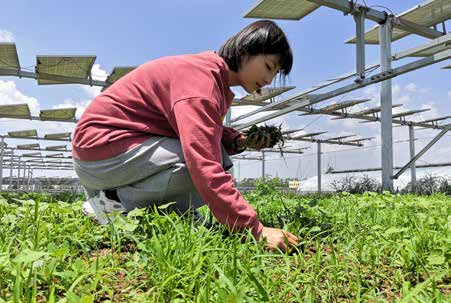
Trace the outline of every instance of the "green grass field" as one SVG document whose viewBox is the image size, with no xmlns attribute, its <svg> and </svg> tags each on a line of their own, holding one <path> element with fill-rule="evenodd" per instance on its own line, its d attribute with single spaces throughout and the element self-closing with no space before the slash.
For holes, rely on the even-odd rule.
<svg viewBox="0 0 451 303">
<path fill-rule="evenodd" d="M 65 196 L 55 197 L 37 194 L 14 195 L 5 193 L 0 199 L 0 302 L 303 302 L 450 302 L 451 198 L 443 195 L 425 196 L 374 194 L 353 195 L 341 194 L 324 197 L 299 197 L 281 194 L 265 184 L 246 196 L 258 211 L 261 219 L 268 226 L 283 227 L 300 236 L 301 244 L 288 254 L 268 252 L 262 244 L 245 235 L 231 235 L 216 225 L 212 227 L 198 226 L 173 214 L 163 215 L 147 210 L 136 210 L 123 217 L 117 216 L 109 226 L 97 226 L 81 214 L 82 197 Z"/>
</svg>

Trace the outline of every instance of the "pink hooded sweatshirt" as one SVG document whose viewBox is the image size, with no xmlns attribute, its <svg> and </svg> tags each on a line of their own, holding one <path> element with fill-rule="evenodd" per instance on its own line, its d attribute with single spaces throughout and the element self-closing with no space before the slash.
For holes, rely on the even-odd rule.
<svg viewBox="0 0 451 303">
<path fill-rule="evenodd" d="M 154 135 L 180 139 L 187 167 L 194 184 L 201 196 L 217 219 L 222 223 L 236 230 L 252 229 L 253 235 L 259 235 L 263 227 L 252 207 L 234 186 L 232 176 L 225 172 L 221 164 L 221 142 L 229 154 L 237 153 L 232 142 L 241 134 L 232 128 L 223 126 L 223 118 L 231 105 L 234 96 L 228 85 L 228 67 L 224 60 L 214 52 L 205 52 L 200 54 L 165 57 L 145 63 L 121 78 L 93 100 L 83 114 L 75 130 L 73 141 L 73 157 L 83 161 L 97 161 L 114 157 L 140 144 Z"/>
</svg>

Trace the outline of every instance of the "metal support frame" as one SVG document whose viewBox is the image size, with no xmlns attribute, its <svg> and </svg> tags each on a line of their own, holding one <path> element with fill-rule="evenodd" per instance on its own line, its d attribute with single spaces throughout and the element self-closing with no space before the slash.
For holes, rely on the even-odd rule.
<svg viewBox="0 0 451 303">
<path fill-rule="evenodd" d="M 10 168 L 10 176 L 9 189 L 11 192 L 12 188 L 12 184 L 13 170 L 13 166 L 11 163 Z M 12 151 L 11 157 L 11 161 L 15 160 L 14 159 L 14 151 Z"/>
<path fill-rule="evenodd" d="M 2 191 L 3 179 L 3 163 L 4 145 L 4 139 L 5 138 L 1 137 L 0 145 L 0 192 Z"/>
<path fill-rule="evenodd" d="M 409 125 L 409 139 L 410 159 L 413 159 L 415 156 L 415 140 L 414 127 L 413 125 Z M 412 192 L 414 192 L 416 184 L 416 167 L 415 162 L 413 162 L 411 168 L 411 188 Z"/>
<path fill-rule="evenodd" d="M 241 119 L 254 115 L 257 113 L 270 110 L 274 110 L 275 107 L 282 104 L 286 104 L 290 102 L 301 101 L 273 113 L 239 125 L 232 125 L 239 130 L 244 129 L 254 124 L 266 121 L 286 114 L 304 107 L 308 105 L 312 105 L 344 94 L 368 86 L 409 72 L 421 68 L 446 60 L 451 58 L 451 50 L 447 50 L 406 64 L 388 71 L 378 73 L 364 80 L 360 83 L 352 83 L 324 94 L 308 95 L 304 95 L 301 97 L 293 97 L 289 99 L 264 106 L 252 112 L 238 117 Z"/>
<path fill-rule="evenodd" d="M 381 110 L 381 143 L 382 179 L 382 189 L 392 192 L 394 191 L 392 176 L 393 172 L 393 141 L 392 118 L 392 85 L 391 78 L 381 82 L 380 102 Z M 380 49 L 381 71 L 382 73 L 391 71 L 391 45 L 392 23 L 392 17 L 389 17 L 387 21 L 379 27 L 379 33 Z"/>
<path fill-rule="evenodd" d="M 321 188 L 322 179 L 321 181 L 321 165 L 322 167 L 321 160 L 321 142 L 317 142 L 317 183 L 318 181 L 317 185 L 318 193 L 321 193 L 322 189 Z"/>
<path fill-rule="evenodd" d="M 16 185 L 17 183 L 17 188 L 19 191 L 20 187 L 20 171 L 22 163 L 21 156 L 18 156 L 18 160 L 17 175 L 17 180 Z"/>
<path fill-rule="evenodd" d="M 262 171 L 262 180 L 263 180 L 267 179 L 265 177 L 266 172 L 265 171 L 265 151 L 262 150 L 261 152 L 262 154 L 262 167 L 261 165 Z"/>
<path fill-rule="evenodd" d="M 429 38 L 435 38 L 444 34 L 434 29 L 419 25 L 404 19 L 396 17 L 395 27 L 405 31 Z M 347 14 L 356 14 L 356 8 L 355 1 L 341 0 L 307 0 L 307 1 L 339 10 Z M 374 21 L 382 25 L 386 20 L 388 15 L 384 12 L 380 11 L 367 7 L 364 8 L 367 10 L 366 17 L 368 19 Z"/>
<path fill-rule="evenodd" d="M 359 6 L 355 15 L 354 13 L 354 18 L 356 25 L 356 77 L 355 82 L 361 82 L 365 77 L 365 22 L 365 18 L 366 10 L 364 7 Z"/>
<path fill-rule="evenodd" d="M 414 163 L 427 151 L 442 137 L 450 130 L 451 130 L 451 124 L 450 124 L 444 129 L 433 139 L 416 155 L 403 167 L 391 178 L 396 179 L 400 176 Z"/>
<path fill-rule="evenodd" d="M 354 173 L 368 172 L 375 171 L 380 171 L 382 167 L 377 167 L 375 168 L 352 169 L 340 170 L 334 170 L 326 173 L 329 174 L 333 174 Z M 445 162 L 441 163 L 434 163 L 417 165 L 416 164 L 416 168 L 421 168 L 442 167 L 447 167 L 451 166 L 451 162 Z M 397 170 L 402 168 L 403 167 L 397 166 L 395 166 L 394 169 Z"/>
</svg>

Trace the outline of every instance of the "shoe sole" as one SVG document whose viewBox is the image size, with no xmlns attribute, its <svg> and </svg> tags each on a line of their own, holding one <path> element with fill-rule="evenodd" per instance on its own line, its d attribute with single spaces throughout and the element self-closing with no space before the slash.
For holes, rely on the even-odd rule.
<svg viewBox="0 0 451 303">
<path fill-rule="evenodd" d="M 100 225 L 106 225 L 110 222 L 106 215 L 104 211 L 100 210 L 93 204 L 88 201 L 85 201 L 82 206 L 82 212 L 87 216 L 94 222 Z"/>
</svg>

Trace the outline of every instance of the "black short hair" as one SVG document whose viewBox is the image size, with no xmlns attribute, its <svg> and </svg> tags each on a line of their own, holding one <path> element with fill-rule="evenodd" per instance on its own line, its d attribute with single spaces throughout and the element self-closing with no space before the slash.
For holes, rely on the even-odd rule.
<svg viewBox="0 0 451 303">
<path fill-rule="evenodd" d="M 247 55 L 257 55 L 261 54 L 270 55 L 279 55 L 280 74 L 284 76 L 289 74 L 291 70 L 293 62 L 292 52 L 288 41 L 284 33 L 281 29 L 275 22 L 268 20 L 259 20 L 248 25 L 239 32 L 227 40 L 221 47 L 218 54 L 225 60 L 231 70 L 237 73 L 241 65 L 242 58 Z"/>
</svg>

